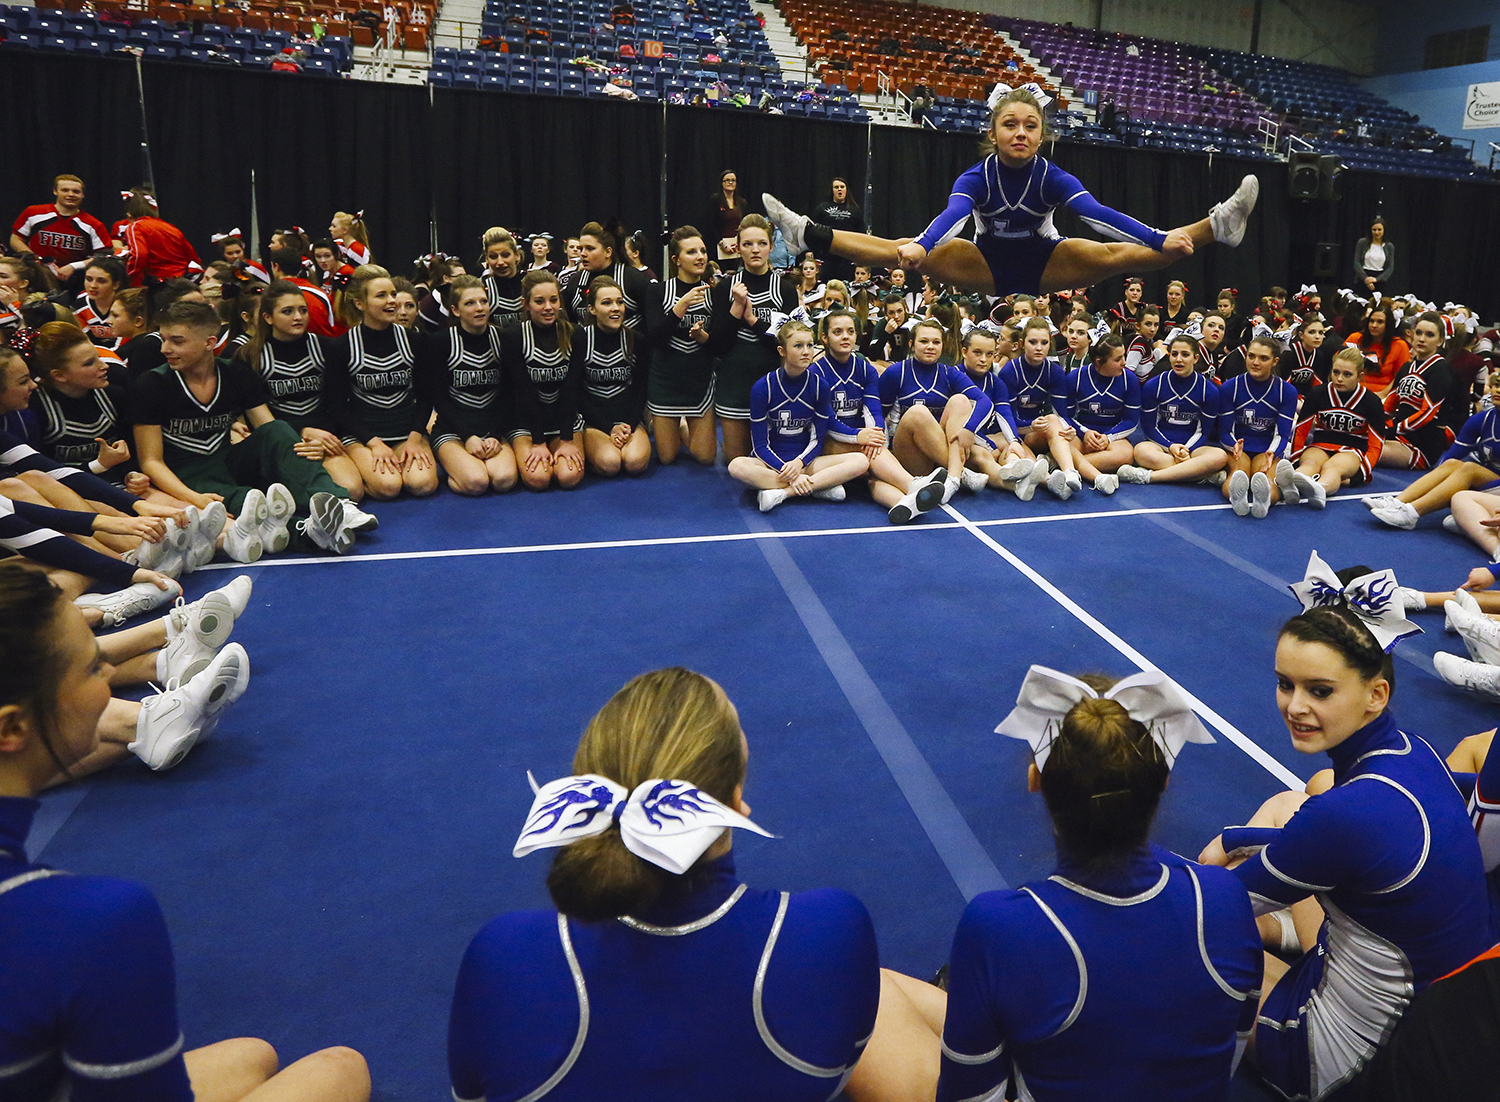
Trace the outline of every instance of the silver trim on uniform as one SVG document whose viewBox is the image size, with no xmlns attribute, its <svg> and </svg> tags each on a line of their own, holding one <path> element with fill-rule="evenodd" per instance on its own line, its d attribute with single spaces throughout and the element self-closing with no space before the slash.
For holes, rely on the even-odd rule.
<svg viewBox="0 0 1500 1102">
<path fill-rule="evenodd" d="M 1073 954 L 1079 974 L 1079 992 L 1073 1008 L 1065 1021 L 1048 1039 L 1059 1035 L 1072 1026 L 1081 1012 L 1087 997 L 1088 981 L 1087 967 L 1080 948 L 1073 936 L 1060 919 L 1032 889 L 1023 886 L 1020 890 L 1030 896 L 1052 923 L 1065 940 Z"/>
<path fill-rule="evenodd" d="M 521 1098 L 517 1102 L 535 1102 L 553 1090 L 571 1070 L 580 1055 L 586 1039 L 590 1018 L 589 1004 L 585 981 L 570 936 L 567 917 L 559 912 L 557 921 L 561 944 L 574 982 L 579 1008 L 579 1022 L 578 1031 L 572 1048 L 558 1069 L 537 1089 Z"/>
<path fill-rule="evenodd" d="M 0 1068 L 0 1079 L 10 1078 L 25 1072 L 39 1065 L 57 1053 L 57 1049 L 48 1049 L 34 1056 Z"/>
<path fill-rule="evenodd" d="M 158 1053 L 139 1060 L 116 1064 L 87 1064 L 71 1058 L 65 1051 L 62 1055 L 63 1063 L 68 1070 L 82 1077 L 98 1080 L 117 1080 L 137 1076 L 161 1067 L 179 1055 L 184 1045 L 184 1036 L 180 1033 L 172 1045 Z"/>
<path fill-rule="evenodd" d="M 0 882 L 0 895 L 31 882 L 67 874 L 51 869 L 35 869 Z"/>
<path fill-rule="evenodd" d="M 1422 852 L 1415 866 L 1407 876 L 1391 886 L 1373 891 L 1371 894 L 1386 894 L 1397 890 L 1409 884 L 1422 870 L 1430 853 L 1431 839 L 1430 823 L 1421 804 L 1411 792 L 1394 780 L 1378 774 L 1364 774 L 1354 778 L 1349 783 L 1360 780 L 1370 780 L 1379 781 L 1394 788 L 1408 798 L 1416 809 L 1421 820 L 1423 831 L 1423 845 Z"/>
<path fill-rule="evenodd" d="M 946 1042 L 940 1039 L 941 1054 L 956 1063 L 968 1066 L 976 1066 L 990 1062 L 999 1057 L 1004 1049 L 1004 1042 L 989 1052 L 981 1055 L 970 1055 L 959 1053 L 947 1046 Z"/>
<path fill-rule="evenodd" d="M 1048 879 L 1090 899 L 1114 906 L 1131 906 L 1151 900 L 1165 888 L 1169 879 L 1169 870 L 1166 865 L 1161 865 L 1161 875 L 1154 886 L 1134 896 L 1126 897 L 1116 897 L 1094 891 L 1058 875 L 1052 875 Z"/>
<path fill-rule="evenodd" d="M 1195 898 L 1198 949 L 1205 968 L 1213 980 L 1226 994 L 1239 1001 L 1247 999 L 1252 992 L 1241 992 L 1233 988 L 1218 972 L 1211 960 L 1206 947 L 1204 904 L 1201 885 L 1191 865 L 1185 867 L 1192 882 Z"/>
<path fill-rule="evenodd" d="M 697 932 L 711 925 L 724 917 L 746 892 L 747 886 L 742 883 L 736 889 L 718 908 L 698 920 L 678 926 L 666 927 L 647 924 L 629 916 L 619 916 L 618 921 L 636 931 L 656 936 L 676 937 Z"/>
<path fill-rule="evenodd" d="M 753 993 L 753 1013 L 757 1030 L 763 1042 L 772 1053 L 786 1065 L 804 1074 L 821 1078 L 842 1078 L 848 1069 L 844 1066 L 829 1068 L 813 1064 L 798 1058 L 778 1043 L 770 1031 L 765 1018 L 763 1007 L 763 996 L 765 980 L 771 958 L 788 910 L 790 892 L 781 892 L 777 913 L 770 931 L 757 969 Z"/>
</svg>

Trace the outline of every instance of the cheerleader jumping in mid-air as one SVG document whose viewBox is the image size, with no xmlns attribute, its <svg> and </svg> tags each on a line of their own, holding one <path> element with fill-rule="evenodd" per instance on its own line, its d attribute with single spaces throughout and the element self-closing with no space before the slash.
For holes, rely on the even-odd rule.
<svg viewBox="0 0 1500 1102">
<path fill-rule="evenodd" d="M 1037 154 L 1045 132 L 1043 112 L 1050 99 L 1034 85 L 1013 89 L 998 85 L 991 97 L 991 115 L 987 138 L 991 153 L 956 180 L 948 206 L 916 239 L 894 240 L 832 229 L 794 212 L 769 194 L 763 195 L 764 207 L 794 253 L 811 248 L 817 256 L 835 255 L 862 264 L 911 269 L 969 291 L 988 295 L 1037 294 L 1089 286 L 1111 276 L 1163 268 L 1212 242 L 1238 246 L 1259 193 L 1258 178 L 1247 174 L 1234 194 L 1197 223 L 1163 232 L 1100 204 L 1075 177 Z M 1053 226 L 1053 213 L 1060 206 L 1072 211 L 1098 232 L 1115 240 L 1109 243 L 1062 237 Z M 980 229 L 973 242 L 956 236 L 972 213 Z"/>
</svg>

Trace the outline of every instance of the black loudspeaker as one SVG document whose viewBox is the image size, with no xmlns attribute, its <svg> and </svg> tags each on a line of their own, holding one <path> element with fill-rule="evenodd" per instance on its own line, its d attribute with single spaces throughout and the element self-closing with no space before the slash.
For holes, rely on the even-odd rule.
<svg viewBox="0 0 1500 1102">
<path fill-rule="evenodd" d="M 1314 152 L 1296 151 L 1291 153 L 1289 161 L 1289 173 L 1290 193 L 1293 198 L 1308 199 L 1319 198 L 1321 189 L 1320 155 Z"/>
<path fill-rule="evenodd" d="M 1320 193 L 1319 197 L 1328 200 L 1336 200 L 1341 199 L 1341 178 L 1344 170 L 1340 157 L 1333 155 L 1321 155 L 1319 159 Z"/>
<path fill-rule="evenodd" d="M 1319 242 L 1315 248 L 1313 271 L 1315 282 L 1336 279 L 1339 247 L 1337 243 L 1327 242 Z"/>
</svg>

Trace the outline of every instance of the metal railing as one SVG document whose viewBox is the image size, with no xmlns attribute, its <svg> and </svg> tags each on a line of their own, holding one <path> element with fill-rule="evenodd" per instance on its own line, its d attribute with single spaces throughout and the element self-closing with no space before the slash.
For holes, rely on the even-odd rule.
<svg viewBox="0 0 1500 1102">
<path fill-rule="evenodd" d="M 396 20 L 390 20 L 387 25 L 386 33 L 383 39 L 377 41 L 373 49 L 370 73 L 373 80 L 384 82 L 390 81 L 395 70 L 395 51 L 399 37 L 399 27 Z"/>
<path fill-rule="evenodd" d="M 1281 124 L 1273 117 L 1261 115 L 1257 119 L 1257 132 L 1263 136 L 1263 152 L 1268 156 L 1272 157 L 1276 156 L 1279 143 Z"/>
</svg>

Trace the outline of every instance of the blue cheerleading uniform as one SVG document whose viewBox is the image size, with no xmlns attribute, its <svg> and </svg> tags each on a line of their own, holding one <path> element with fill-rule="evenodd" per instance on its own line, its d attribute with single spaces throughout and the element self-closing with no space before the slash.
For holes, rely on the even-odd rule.
<svg viewBox="0 0 1500 1102">
<path fill-rule="evenodd" d="M 1168 370 L 1147 381 L 1142 388 L 1142 426 L 1146 438 L 1167 449 L 1177 443 L 1192 450 L 1215 441 L 1221 405 L 1220 388 L 1206 375 L 1195 372 L 1185 380 Z"/>
<path fill-rule="evenodd" d="M 1279 458 L 1285 457 L 1293 441 L 1297 398 L 1297 391 L 1290 383 L 1274 375 L 1262 382 L 1257 382 L 1247 374 L 1239 374 L 1225 381 L 1220 388 L 1220 406 L 1219 435 L 1221 446 L 1231 451 L 1237 442 L 1243 441 L 1245 455 L 1272 453 Z"/>
<path fill-rule="evenodd" d="M 975 404 L 964 428 L 976 433 L 988 419 L 993 409 L 991 401 L 961 369 L 944 362 L 925 364 L 909 357 L 886 369 L 879 377 L 880 399 L 891 433 L 905 411 L 916 405 L 926 405 L 936 420 L 940 419 L 946 402 L 954 395 L 963 394 Z"/>
<path fill-rule="evenodd" d="M 1015 1097 L 1043 1102 L 1097 1102 L 1101 1099 L 1164 1102 L 1222 1102 L 1255 1019 L 1263 965 L 1261 942 L 1247 895 L 1227 869 L 1195 865 L 1154 845 L 1137 851 L 1122 870 L 1090 879 L 1064 862 L 1053 876 L 1013 890 L 986 892 L 969 902 L 956 932 L 952 950 L 938 1102 Z"/>
<path fill-rule="evenodd" d="M 994 446 L 993 436 L 1002 436 L 1009 443 L 1019 441 L 1021 435 L 1011 405 L 1010 394 L 997 369 L 993 368 L 981 375 L 976 375 L 964 368 L 964 375 L 990 399 L 993 408 L 990 416 L 976 434 L 976 441 L 993 450 Z"/>
<path fill-rule="evenodd" d="M 1053 413 L 1059 401 L 1063 399 L 1068 375 L 1058 361 L 1048 358 L 1040 365 L 1032 366 L 1021 355 L 1008 361 L 998 369 L 1000 381 L 1004 384 L 1009 394 L 1014 418 L 1023 437 L 1037 418 Z"/>
<path fill-rule="evenodd" d="M 1097 431 L 1115 440 L 1126 439 L 1139 427 L 1141 416 L 1141 384 L 1137 374 L 1128 370 L 1117 376 L 1106 376 L 1099 373 L 1093 365 L 1086 365 L 1068 375 L 1057 410 L 1060 416 L 1082 434 L 1088 431 Z"/>
<path fill-rule="evenodd" d="M 551 911 L 515 912 L 492 921 L 472 941 L 461 965 L 449 1022 L 449 1067 L 455 1099 L 500 1102 L 527 1099 L 652 1102 L 668 1099 L 713 1099 L 717 1102 L 821 1102 L 839 1093 L 873 1029 L 879 997 L 878 959 L 872 924 L 862 904 L 846 892 L 828 889 L 793 893 L 751 890 L 737 880 L 731 855 L 689 872 L 684 893 L 639 916 L 585 924 Z"/>
<path fill-rule="evenodd" d="M 1281 829 L 1234 827 L 1223 832 L 1223 846 L 1231 855 L 1250 854 L 1234 871 L 1248 890 L 1257 913 L 1268 913 L 1313 895 L 1327 914 L 1316 943 L 1275 986 L 1258 1019 L 1256 1042 L 1261 1073 L 1289 1098 L 1321 1098 L 1348 1080 L 1369 1060 L 1414 996 L 1434 980 L 1463 965 L 1493 944 L 1483 861 L 1465 805 L 1444 762 L 1424 740 L 1401 731 L 1388 710 L 1330 751 L 1336 786 L 1308 800 Z"/>
<path fill-rule="evenodd" d="M 878 385 L 879 375 L 866 357 L 854 351 L 847 360 L 839 361 L 830 353 L 824 354 L 811 364 L 810 372 L 818 375 L 829 398 L 831 413 L 828 435 L 830 439 L 846 443 L 856 443 L 858 432 L 867 427 L 885 428 L 884 414 L 880 404 Z"/>
<path fill-rule="evenodd" d="M 810 369 L 794 379 L 782 367 L 758 379 L 752 385 L 750 395 L 750 423 L 753 454 L 777 471 L 795 459 L 807 463 L 818 455 L 823 435 L 828 431 L 831 415 L 828 395 L 818 374 Z"/>
<path fill-rule="evenodd" d="M 1054 210 L 1060 206 L 1076 214 L 1095 231 L 1112 240 L 1135 243 L 1161 252 L 1166 234 L 1099 203 L 1075 177 L 1039 155 L 1017 169 L 1008 167 L 993 153 L 957 178 L 946 209 L 914 240 L 929 252 L 957 235 L 971 216 L 978 230 L 975 241 L 990 268 L 997 296 L 1021 293 L 1036 295 L 1053 250 L 1062 237 L 1054 226 Z"/>
<path fill-rule="evenodd" d="M 27 861 L 24 845 L 39 803 L 28 798 L 0 797 L 0 1097 L 17 1102 L 43 1102 L 69 1096 L 75 1102 L 191 1102 L 193 1095 L 182 1056 L 183 1038 L 177 1021 L 174 962 L 164 918 L 153 895 L 140 884 L 104 877 L 67 875 Z"/>
<path fill-rule="evenodd" d="M 1439 462 L 1454 459 L 1464 460 L 1484 466 L 1500 476 L 1500 412 L 1491 407 L 1469 417 L 1458 433 L 1454 441 L 1441 457 Z"/>
</svg>

